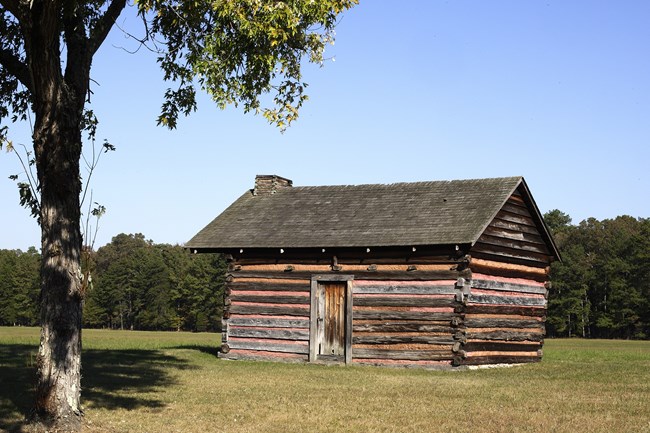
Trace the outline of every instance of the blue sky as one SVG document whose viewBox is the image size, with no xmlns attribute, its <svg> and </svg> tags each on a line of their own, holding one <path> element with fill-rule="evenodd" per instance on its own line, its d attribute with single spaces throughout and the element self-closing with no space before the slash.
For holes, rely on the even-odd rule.
<svg viewBox="0 0 650 433">
<path fill-rule="evenodd" d="M 292 179 L 296 185 L 383 183 L 524 175 L 542 212 L 557 208 L 571 215 L 575 223 L 592 216 L 602 220 L 624 214 L 650 218 L 650 78 L 650 1 L 420 1 L 398 2 L 362 0 L 359 6 L 345 14 L 337 28 L 336 44 L 325 53 L 334 59 L 323 68 L 307 66 L 304 73 L 310 99 L 302 109 L 300 119 L 283 135 L 260 116 L 246 115 L 237 109 L 217 110 L 206 96 L 199 101 L 199 111 L 181 121 L 174 132 L 156 126 L 155 121 L 166 86 L 152 54 L 144 51 L 131 55 L 121 48 L 134 45 L 115 29 L 94 60 L 92 106 L 100 120 L 99 143 L 106 137 L 118 150 L 103 157 L 92 181 L 93 199 L 106 207 L 95 246 L 99 248 L 119 233 L 141 233 L 157 242 L 184 243 L 252 185 L 255 174 L 277 174 Z M 22 171 L 14 154 L 0 153 L 1 248 L 26 248 L 40 243 L 40 231 L 28 212 L 19 206 L 17 188 L 7 177 Z M 12 141 L 30 145 L 30 131 L 26 126 L 12 128 Z M 123 27 L 137 29 L 131 10 L 119 20 Z"/>
</svg>

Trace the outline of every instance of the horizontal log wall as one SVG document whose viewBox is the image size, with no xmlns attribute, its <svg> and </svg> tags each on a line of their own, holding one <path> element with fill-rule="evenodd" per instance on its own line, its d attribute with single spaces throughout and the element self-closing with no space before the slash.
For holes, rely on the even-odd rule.
<svg viewBox="0 0 650 433">
<path fill-rule="evenodd" d="M 459 274 L 469 278 L 468 269 L 459 269 L 459 263 L 377 264 L 367 265 L 353 264 L 333 265 L 296 263 L 292 264 L 262 263 L 253 260 L 231 263 L 226 292 L 223 341 L 221 357 L 232 359 L 255 359 L 293 361 L 307 361 L 309 353 L 309 330 L 310 284 L 312 275 L 354 275 L 353 290 L 353 335 L 352 350 L 353 362 L 364 364 L 406 365 L 433 367 L 450 365 L 459 352 L 457 309 L 461 307 L 460 290 L 456 285 Z"/>
<path fill-rule="evenodd" d="M 229 359 L 253 359 L 303 362 L 307 360 L 309 347 L 309 325 L 310 279 L 283 278 L 255 277 L 242 276 L 237 272 L 230 273 L 226 290 L 226 295 L 221 357 Z"/>
<path fill-rule="evenodd" d="M 543 339 L 544 339 L 547 290 L 544 283 L 533 279 L 513 278 L 477 273 L 473 273 L 471 281 L 467 282 L 467 288 L 463 303 L 463 340 L 461 345 L 462 365 L 504 364 L 535 362 L 541 360 Z"/>
<path fill-rule="evenodd" d="M 316 275 L 353 275 L 352 363 L 361 364 L 445 368 L 452 366 L 531 362 L 541 360 L 546 310 L 546 269 L 471 258 L 466 268 L 455 264 L 381 265 L 341 265 L 335 271 L 333 265 L 231 263 L 226 292 L 223 341 L 221 357 L 232 359 L 251 359 L 305 362 L 309 359 L 310 301 L 311 276 Z"/>
<path fill-rule="evenodd" d="M 355 279 L 353 285 L 353 317 L 352 355 L 353 363 L 379 365 L 433 367 L 448 367 L 459 363 L 460 336 L 456 310 L 461 307 L 460 297 L 462 288 L 456 285 L 458 279 L 445 279 L 442 274 L 439 279 L 422 280 L 394 280 L 390 281 L 363 279 Z"/>
</svg>

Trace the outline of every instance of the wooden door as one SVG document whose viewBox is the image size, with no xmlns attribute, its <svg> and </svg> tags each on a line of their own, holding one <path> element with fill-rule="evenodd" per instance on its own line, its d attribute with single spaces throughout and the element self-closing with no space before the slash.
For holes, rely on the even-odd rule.
<svg viewBox="0 0 650 433">
<path fill-rule="evenodd" d="M 328 282 L 323 284 L 324 301 L 323 304 L 323 338 L 319 354 L 336 357 L 341 357 L 345 355 L 345 318 L 346 282 Z"/>
</svg>

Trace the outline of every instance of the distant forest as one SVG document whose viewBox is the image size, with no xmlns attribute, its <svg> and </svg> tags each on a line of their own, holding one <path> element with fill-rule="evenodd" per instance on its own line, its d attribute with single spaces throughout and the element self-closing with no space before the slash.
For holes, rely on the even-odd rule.
<svg viewBox="0 0 650 433">
<path fill-rule="evenodd" d="M 591 218 L 574 225 L 568 215 L 556 209 L 543 215 L 553 234 L 563 260 L 552 264 L 547 319 L 547 335 L 551 337 L 570 337 L 644 339 L 650 338 L 650 219 L 622 216 L 601 221 Z M 108 244 L 89 254 L 93 271 L 84 306 L 84 327 L 100 328 L 154 330 L 220 331 L 226 265 L 225 260 L 218 254 L 190 254 L 183 247 L 155 243 L 141 235 L 119 234 Z M 0 249 L 0 325 L 38 325 L 39 268 L 40 254 L 35 248 L 25 251 Z"/>
<path fill-rule="evenodd" d="M 83 319 L 85 327 L 97 328 L 153 330 L 220 331 L 226 263 L 218 254 L 191 254 L 180 246 L 157 244 L 140 234 L 131 235 L 121 234 L 114 237 L 110 243 L 90 253 L 92 279 L 85 298 Z M 40 255 L 33 247 L 26 252 L 15 250 L 0 250 L 0 325 L 38 325 L 39 270 Z"/>
<path fill-rule="evenodd" d="M 557 209 L 544 214 L 545 221 L 552 232 L 562 257 L 562 262 L 554 262 L 551 267 L 552 288 L 549 294 L 547 321 L 547 336 L 602 338 L 650 339 L 650 219 L 625 216 L 602 220 L 590 218 L 575 225 L 571 224 L 571 218 Z"/>
</svg>

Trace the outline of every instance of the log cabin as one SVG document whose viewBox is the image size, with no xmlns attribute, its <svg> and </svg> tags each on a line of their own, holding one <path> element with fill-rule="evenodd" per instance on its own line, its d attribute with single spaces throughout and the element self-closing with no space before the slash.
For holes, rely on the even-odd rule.
<svg viewBox="0 0 650 433">
<path fill-rule="evenodd" d="M 219 356 L 228 359 L 244 359 L 440 368 L 537 362 L 542 358 L 550 262 L 560 259 L 558 250 L 523 177 L 343 186 L 293 186 L 291 180 L 275 175 L 259 175 L 253 186 L 190 240 L 185 247 L 196 253 L 224 253 L 229 263 L 224 303 L 222 346 Z"/>
</svg>

